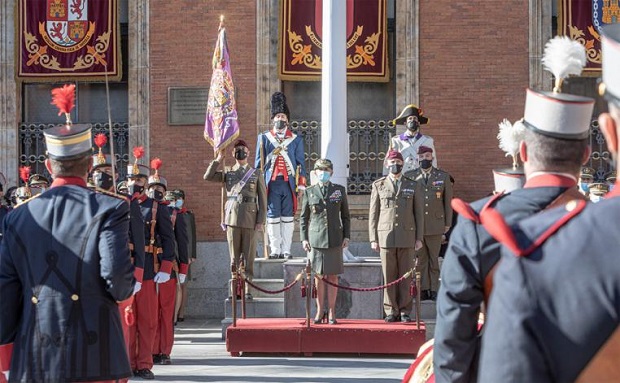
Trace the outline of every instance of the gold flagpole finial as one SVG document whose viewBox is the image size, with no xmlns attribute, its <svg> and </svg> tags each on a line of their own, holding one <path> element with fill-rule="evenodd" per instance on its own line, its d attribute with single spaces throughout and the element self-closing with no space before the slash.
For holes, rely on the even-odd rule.
<svg viewBox="0 0 620 383">
<path fill-rule="evenodd" d="M 223 27 L 224 21 L 224 15 L 222 15 L 224 14 L 220 15 L 220 23 L 218 29 L 219 30 Z"/>
</svg>

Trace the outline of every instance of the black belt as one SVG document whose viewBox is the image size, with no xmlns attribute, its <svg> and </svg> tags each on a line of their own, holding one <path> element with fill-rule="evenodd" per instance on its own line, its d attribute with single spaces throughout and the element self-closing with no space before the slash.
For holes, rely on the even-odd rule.
<svg viewBox="0 0 620 383">
<path fill-rule="evenodd" d="M 276 176 L 275 180 L 280 180 L 284 181 L 285 179 L 285 177 L 281 175 L 277 175 L 279 176 Z"/>
<path fill-rule="evenodd" d="M 243 196 L 245 197 L 228 197 L 229 200 L 236 200 L 241 203 L 253 203 L 257 202 L 257 198 L 255 197 L 247 197 Z"/>
</svg>

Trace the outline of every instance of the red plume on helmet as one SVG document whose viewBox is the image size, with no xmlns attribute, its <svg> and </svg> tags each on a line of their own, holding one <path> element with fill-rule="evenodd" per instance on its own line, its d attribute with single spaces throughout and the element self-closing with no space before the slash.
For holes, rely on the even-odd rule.
<svg viewBox="0 0 620 383">
<path fill-rule="evenodd" d="M 31 171 L 31 168 L 28 166 L 22 166 L 19 168 L 19 172 L 20 178 L 25 184 L 27 186 Z"/>
<path fill-rule="evenodd" d="M 144 147 L 140 146 L 133 148 L 133 154 L 136 159 L 136 164 L 137 162 L 137 160 L 143 157 L 145 152 Z"/>
<path fill-rule="evenodd" d="M 68 84 L 58 88 L 52 89 L 52 100 L 51 104 L 56 106 L 59 111 L 58 115 L 60 116 L 64 113 L 66 117 L 66 123 L 71 124 L 70 114 L 72 110 L 75 106 L 75 84 Z"/>
<path fill-rule="evenodd" d="M 156 182 L 160 182 L 160 178 L 158 172 L 158 171 L 161 167 L 163 163 L 161 159 L 156 157 L 151 160 L 150 164 L 152 169 L 156 170 L 155 171 L 154 175 L 150 178 Z"/>
<path fill-rule="evenodd" d="M 95 145 L 99 148 L 99 153 L 98 151 L 97 159 L 100 164 L 104 164 L 105 162 L 105 156 L 102 151 L 102 147 L 106 145 L 108 141 L 108 139 L 106 135 L 102 133 L 100 133 L 95 136 L 94 141 Z"/>
</svg>

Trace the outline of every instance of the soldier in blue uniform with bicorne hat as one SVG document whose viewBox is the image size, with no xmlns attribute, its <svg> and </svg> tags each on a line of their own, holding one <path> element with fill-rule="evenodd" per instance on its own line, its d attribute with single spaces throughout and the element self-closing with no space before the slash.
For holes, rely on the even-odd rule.
<svg viewBox="0 0 620 383">
<path fill-rule="evenodd" d="M 594 103 L 594 99 L 557 92 L 544 92 L 527 89 L 523 119 L 517 124 L 524 124 L 523 139 L 511 146 L 517 147 L 524 164 L 525 182 L 524 187 L 477 201 L 469 205 L 459 200 L 453 200 L 453 206 L 459 214 L 459 219 L 452 233 L 441 271 L 441 282 L 437 300 L 437 317 L 434 348 L 434 369 L 436 382 L 475 382 L 478 366 L 480 346 L 479 316 L 494 281 L 493 270 L 500 258 L 500 245 L 481 224 L 481 216 L 487 208 L 497 209 L 511 225 L 527 217 L 574 199 L 586 199 L 577 188 L 579 172 L 589 155 L 588 138 Z M 565 43 L 585 58 L 585 52 L 580 43 L 554 39 L 547 45 L 546 56 L 558 42 Z"/>
<path fill-rule="evenodd" d="M 54 179 L 51 188 L 16 207 L 4 220 L 4 238 L 0 247 L 0 372 L 9 373 L 10 382 L 48 382 L 111 381 L 129 377 L 131 372 L 123 338 L 117 302 L 131 298 L 135 282 L 128 246 L 129 204 L 125 198 L 90 190 L 86 186 L 92 151 L 90 126 L 72 124 L 69 118 L 74 98 L 74 85 L 53 90 L 54 102 L 67 116 L 67 123 L 44 131 L 47 149 L 46 167 Z"/>
<path fill-rule="evenodd" d="M 620 214 L 620 199 L 617 187 L 597 204 L 570 202 L 561 207 L 523 221 L 513 228 L 505 224 L 497 212 L 490 210 L 484 222 L 505 245 L 501 261 L 496 271 L 487 324 L 483 336 L 479 378 L 481 382 L 544 382 L 550 381 L 616 382 L 620 380 L 620 369 L 617 361 L 620 344 L 620 265 L 618 254 L 620 247 L 620 234 L 616 222 Z M 612 156 L 618 162 L 620 128 L 620 24 L 602 27 L 602 84 L 599 90 L 609 103 L 609 113 L 600 114 L 598 121 Z"/>
</svg>

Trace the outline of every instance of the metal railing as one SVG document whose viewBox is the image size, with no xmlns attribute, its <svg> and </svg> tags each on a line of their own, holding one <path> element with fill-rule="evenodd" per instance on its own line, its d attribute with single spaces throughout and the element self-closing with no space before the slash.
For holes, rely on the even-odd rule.
<svg viewBox="0 0 620 383">
<path fill-rule="evenodd" d="M 348 194 L 369 194 L 371 190 L 371 183 L 382 176 L 383 162 L 390 145 L 390 139 L 397 131 L 390 120 L 349 120 L 347 128 L 349 139 L 349 165 Z M 307 169 L 312 169 L 316 160 L 320 158 L 320 121 L 291 121 L 291 129 L 303 138 L 305 147 L 305 159 Z"/>
<path fill-rule="evenodd" d="M 20 123 L 19 128 L 20 154 L 19 159 L 20 166 L 30 166 L 32 174 L 42 174 L 49 178 L 49 174 L 46 169 L 44 163 L 46 156 L 46 149 L 43 131 L 48 128 L 56 126 L 58 124 L 26 123 Z M 125 178 L 127 166 L 129 159 L 129 124 L 117 122 L 113 124 L 114 148 L 119 179 Z M 97 134 L 102 133 L 109 137 L 109 123 L 92 123 L 93 137 Z M 110 149 L 108 144 L 103 153 L 109 154 Z"/>
</svg>

